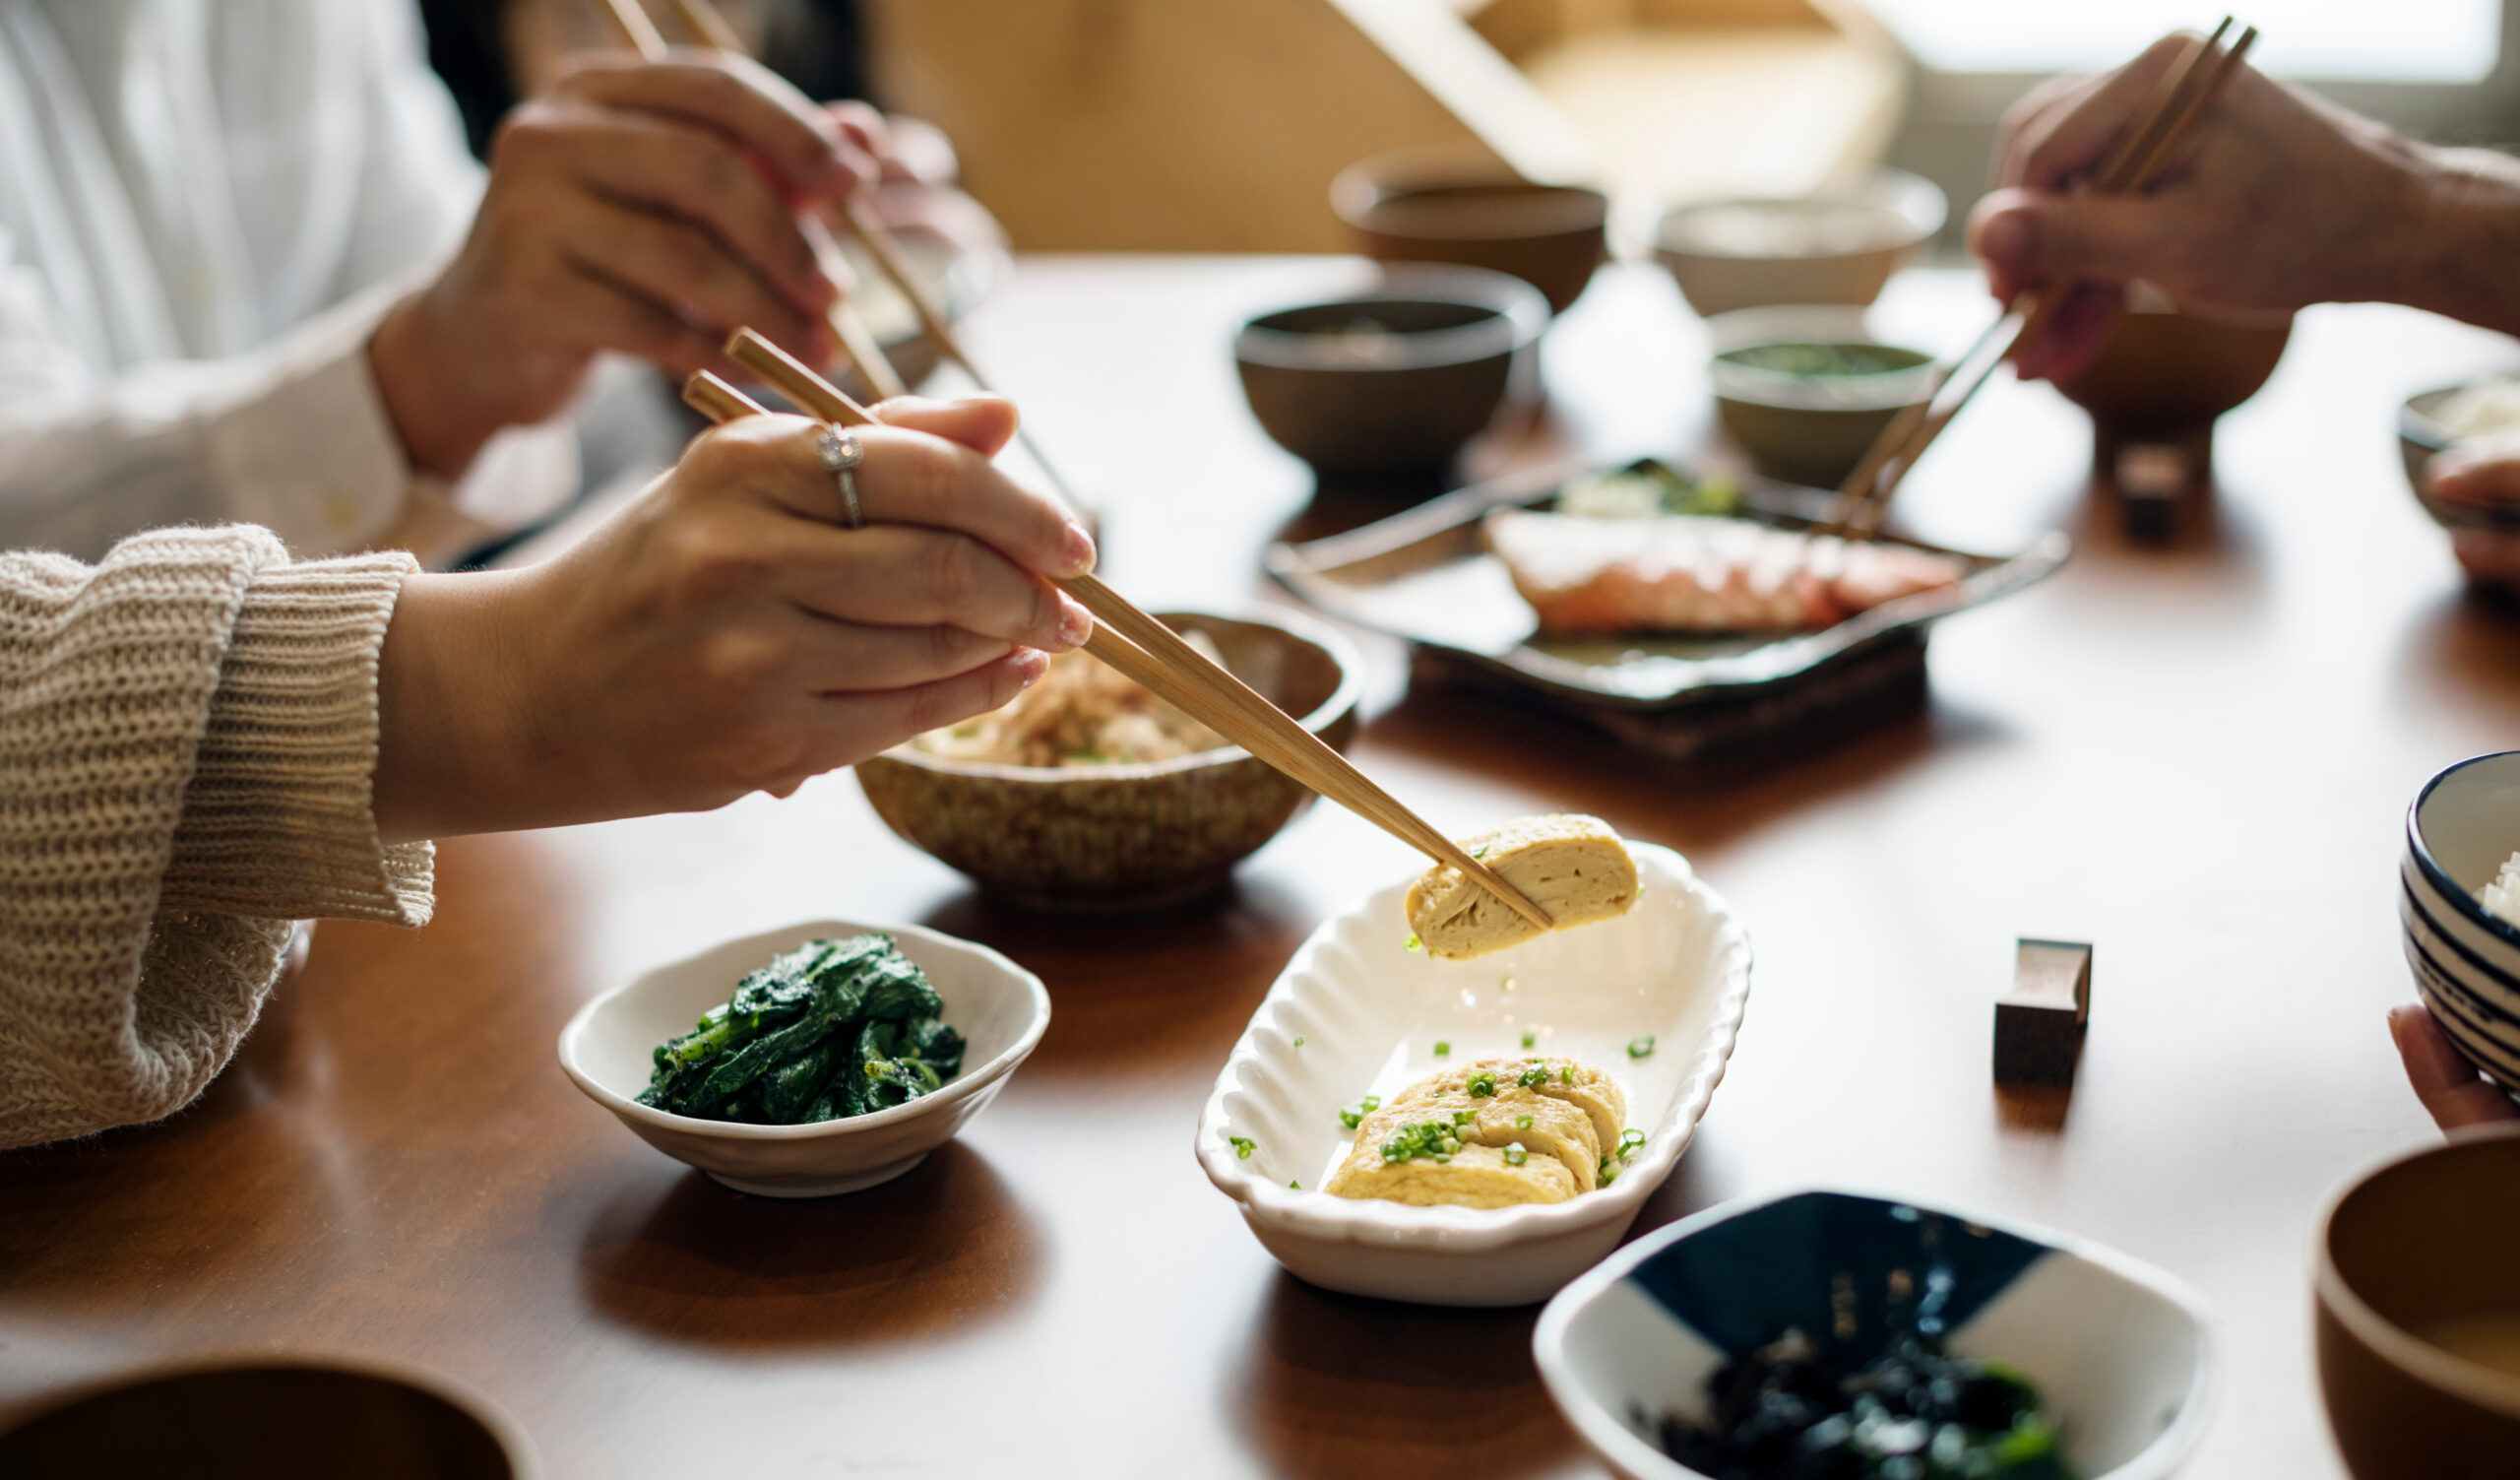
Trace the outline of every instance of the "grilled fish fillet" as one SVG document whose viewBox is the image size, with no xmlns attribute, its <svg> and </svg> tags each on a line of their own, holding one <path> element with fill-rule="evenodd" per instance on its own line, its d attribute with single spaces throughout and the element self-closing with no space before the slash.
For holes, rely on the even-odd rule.
<svg viewBox="0 0 2520 1480">
<path fill-rule="evenodd" d="M 1486 539 L 1546 632 L 1563 635 L 1821 629 L 1893 599 L 1957 585 L 1967 572 L 1957 558 L 1895 545 L 1810 536 L 1745 520 L 1698 516 L 1606 519 L 1500 509 L 1485 518 Z"/>
</svg>

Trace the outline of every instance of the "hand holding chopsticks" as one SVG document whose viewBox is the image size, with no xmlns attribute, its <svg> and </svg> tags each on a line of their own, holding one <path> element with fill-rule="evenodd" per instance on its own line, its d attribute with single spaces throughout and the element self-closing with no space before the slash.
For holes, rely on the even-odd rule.
<svg viewBox="0 0 2520 1480">
<path fill-rule="evenodd" d="M 1350 809 L 1437 861 L 1458 869 L 1541 930 L 1551 928 L 1547 913 L 1447 837 L 1388 795 L 1316 736 L 1090 573 L 1054 582 L 1083 604 L 1098 621 L 1088 651 L 1296 781 Z M 841 424 L 869 424 L 873 416 L 765 339 L 741 330 L 727 345 L 726 355 L 819 418 Z M 702 375 L 686 391 L 687 400 L 714 418 L 759 410 L 716 378 Z"/>
<path fill-rule="evenodd" d="M 1928 404 L 1910 409 L 1892 421 L 1839 490 L 1839 498 L 1821 532 L 1867 538 L 1876 533 L 1901 483 L 1935 439 L 1990 376 L 1996 364 L 2041 338 L 2075 290 L 2072 281 L 2058 281 L 2022 292 L 1962 355 Z M 2227 51 L 2218 44 L 2234 23 L 2228 16 L 2211 34 L 2185 43 L 2131 123 L 2121 131 L 2094 172 L 2088 189 L 2101 196 L 2138 193 L 2152 188 L 2190 139 L 2257 38 L 2256 29 L 2248 27 Z"/>
</svg>

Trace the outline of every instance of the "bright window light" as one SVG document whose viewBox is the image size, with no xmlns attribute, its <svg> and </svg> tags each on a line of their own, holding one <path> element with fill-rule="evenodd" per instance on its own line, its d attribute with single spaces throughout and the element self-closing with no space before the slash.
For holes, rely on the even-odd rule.
<svg viewBox="0 0 2520 1480">
<path fill-rule="evenodd" d="M 2487 78 L 2498 59 L 2501 0 L 2394 0 L 2382 7 L 2342 0 L 2255 0 L 2232 13 L 2262 31 L 2250 59 L 2270 72 L 2294 78 L 2471 85 Z M 2222 12 L 2187 0 L 2112 0 L 2107 4 L 2072 3 L 2068 0 L 1869 0 L 1870 8 L 1920 59 L 1934 71 L 1961 73 L 2042 73 L 2097 70 L 2118 64 L 2170 30 L 2209 28 Z"/>
</svg>

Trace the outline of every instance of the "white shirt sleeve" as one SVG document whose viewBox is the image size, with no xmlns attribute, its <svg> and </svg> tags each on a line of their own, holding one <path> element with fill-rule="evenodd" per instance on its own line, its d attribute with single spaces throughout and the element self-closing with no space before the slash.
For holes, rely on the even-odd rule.
<svg viewBox="0 0 2520 1480">
<path fill-rule="evenodd" d="M 122 535 L 165 525 L 246 521 L 270 527 L 301 554 L 361 548 L 394 525 L 418 485 L 367 362 L 367 343 L 387 310 L 445 259 L 470 222 L 480 185 L 450 99 L 425 66 L 407 0 L 368 0 L 356 66 L 329 76 L 351 90 L 361 143 L 345 192 L 353 196 L 318 309 L 243 353 L 204 358 L 160 357 L 105 373 L 68 338 L 43 259 L 0 227 L 0 547 L 50 547 L 93 561 Z M 450 493 L 459 512 L 502 529 L 533 521 L 563 502 L 579 482 L 575 434 L 566 417 L 496 436 Z M 38 225 L 110 189 L 97 152 L 45 148 L 40 130 L 0 128 L 0 144 L 36 152 L 19 177 Z M 320 98 L 296 122 L 313 129 L 345 113 Z"/>
</svg>

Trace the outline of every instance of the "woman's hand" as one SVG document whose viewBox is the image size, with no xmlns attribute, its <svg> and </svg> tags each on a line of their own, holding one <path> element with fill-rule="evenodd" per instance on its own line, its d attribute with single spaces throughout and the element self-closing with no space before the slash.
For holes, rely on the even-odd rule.
<svg viewBox="0 0 2520 1480">
<path fill-rule="evenodd" d="M 2390 1009 L 2387 1021 L 2415 1094 L 2441 1129 L 2449 1131 L 2470 1126 L 2520 1120 L 2520 1108 L 2499 1086 L 2482 1076 L 2474 1064 L 2463 1056 L 2439 1028 L 2425 1005 L 2411 1003 Z"/>
<path fill-rule="evenodd" d="M 617 351 L 650 360 L 675 374 L 724 368 L 720 349 L 731 329 L 749 325 L 814 364 L 830 354 L 822 316 L 845 288 L 824 276 L 795 213 L 844 197 L 882 174 L 884 139 L 872 109 L 839 114 L 813 104 L 772 74 L 749 62 L 696 50 L 655 65 L 605 54 L 584 60 L 545 97 L 521 106 L 502 127 L 493 147 L 487 188 L 467 242 L 439 280 L 390 312 L 371 343 L 371 365 L 413 464 L 453 478 L 500 426 L 540 421 L 568 405 L 598 352 Z"/>
<path fill-rule="evenodd" d="M 2085 285 L 2037 343 L 2024 346 L 2016 361 L 2023 375 L 2070 379 L 2106 342 L 2125 284 L 2141 279 L 2162 290 L 2181 309 L 2208 317 L 2268 322 L 2314 301 L 2373 299 L 2419 301 L 2437 247 L 2445 161 L 2385 129 L 2240 65 L 2155 191 L 2105 198 L 2082 188 L 2193 36 L 2167 36 L 2125 67 L 2097 78 L 2060 80 L 2032 94 L 2007 117 L 1999 146 L 1998 186 L 1971 214 L 1969 245 L 1984 261 L 1995 295 L 2007 301 L 2024 289 L 2071 279 Z"/>
<path fill-rule="evenodd" d="M 867 525 L 843 529 L 841 493 L 816 457 L 817 423 L 790 417 L 752 418 L 701 435 L 678 466 L 583 544 L 545 564 L 519 572 L 410 578 L 387 636 L 379 680 L 383 730 L 374 810 L 389 840 L 715 807 L 757 789 L 785 796 L 806 779 L 1005 703 L 1092 631 L 1086 610 L 1041 579 L 1091 569 L 1093 541 L 1056 503 L 1012 482 L 987 460 L 1014 431 L 1014 408 L 994 398 L 944 405 L 902 399 L 881 409 L 887 425 L 857 429 L 867 451 L 854 477 Z"/>
<path fill-rule="evenodd" d="M 2506 433 L 2464 441 L 2430 458 L 2424 473 L 2432 497 L 2446 504 L 2520 512 L 2520 434 Z M 2471 527 L 2452 531 L 2453 550 L 2472 582 L 2520 589 L 2520 535 Z"/>
</svg>

